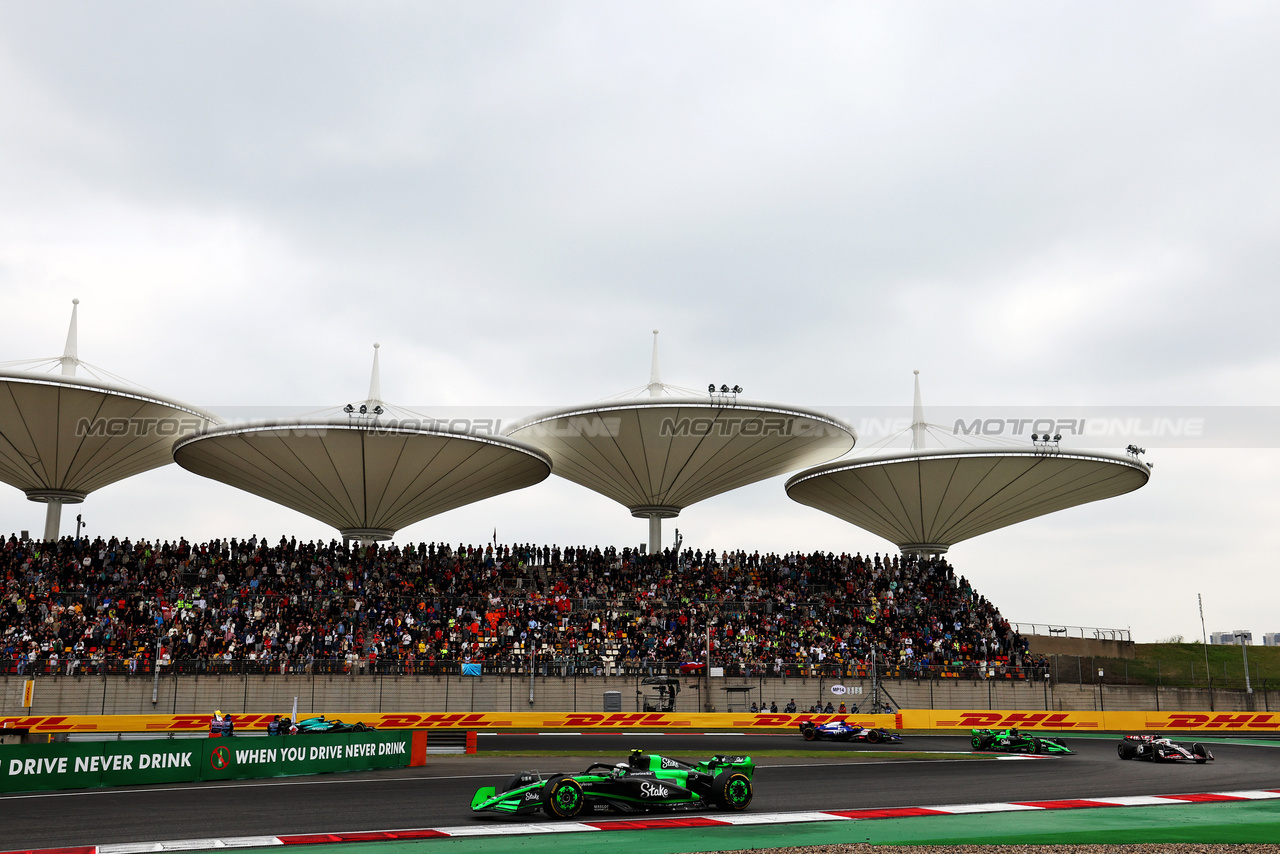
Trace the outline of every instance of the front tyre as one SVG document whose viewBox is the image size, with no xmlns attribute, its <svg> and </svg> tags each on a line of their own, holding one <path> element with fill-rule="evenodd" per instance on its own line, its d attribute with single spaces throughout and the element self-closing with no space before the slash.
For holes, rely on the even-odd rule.
<svg viewBox="0 0 1280 854">
<path fill-rule="evenodd" d="M 549 816 L 562 819 L 569 819 L 578 815 L 583 809 L 585 798 L 580 784 L 571 777 L 558 777 L 548 782 L 544 789 L 543 809 Z"/>
<path fill-rule="evenodd" d="M 882 741 L 883 737 L 879 730 L 872 729 L 867 732 L 866 737 L 867 742 L 875 744 Z"/>
<path fill-rule="evenodd" d="M 712 788 L 712 798 L 715 805 L 722 809 L 736 811 L 740 811 L 746 808 L 752 800 L 753 794 L 751 779 L 745 773 L 734 771 L 724 771 L 715 777 Z"/>
<path fill-rule="evenodd" d="M 1205 764 L 1208 760 L 1208 751 L 1201 743 L 1194 743 L 1191 748 L 1191 751 L 1197 764 Z"/>
</svg>

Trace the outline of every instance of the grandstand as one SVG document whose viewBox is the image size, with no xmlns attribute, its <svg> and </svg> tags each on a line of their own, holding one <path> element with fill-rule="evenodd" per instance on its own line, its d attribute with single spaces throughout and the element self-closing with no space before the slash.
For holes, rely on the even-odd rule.
<svg viewBox="0 0 1280 854">
<path fill-rule="evenodd" d="M 506 432 L 543 450 L 551 458 L 554 473 L 621 503 L 636 517 L 649 519 L 648 551 L 662 550 L 661 520 L 676 517 L 687 506 L 737 488 L 845 454 L 855 446 L 856 435 L 852 427 L 822 413 L 796 407 L 739 399 L 740 387 L 709 385 L 707 397 L 700 397 L 692 390 L 664 384 L 659 375 L 657 333 L 655 329 L 649 384 L 620 394 L 617 402 L 563 408 L 534 415 L 512 425 Z"/>
<path fill-rule="evenodd" d="M 346 544 L 218 540 L 202 544 L 63 539 L 52 545 L 10 538 L 0 544 L 0 576 L 5 579 L 0 661 L 7 673 L 147 673 L 157 661 L 173 673 L 314 673 L 459 674 L 462 663 L 484 663 L 486 672 L 678 674 L 682 663 L 706 661 L 706 652 L 732 676 L 864 676 L 872 659 L 893 674 L 945 678 L 988 673 L 1023 679 L 1037 664 L 1025 655 L 1025 644 L 993 605 L 941 559 L 813 553 L 768 554 L 687 550 L 653 555 L 627 549 L 512 545 L 454 546 L 438 544 L 356 547 Z"/>
</svg>

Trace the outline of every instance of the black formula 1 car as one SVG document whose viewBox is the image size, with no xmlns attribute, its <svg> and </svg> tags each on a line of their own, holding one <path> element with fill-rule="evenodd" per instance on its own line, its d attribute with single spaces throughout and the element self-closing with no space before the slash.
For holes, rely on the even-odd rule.
<svg viewBox="0 0 1280 854">
<path fill-rule="evenodd" d="M 807 741 L 821 740 L 852 741 L 872 743 L 901 743 L 901 736 L 883 728 L 865 728 L 842 721 L 835 721 L 819 724 L 809 720 L 801 720 L 798 725 L 803 738 Z"/>
<path fill-rule="evenodd" d="M 1140 759 L 1155 762 L 1193 761 L 1199 765 L 1214 759 L 1212 753 L 1201 743 L 1192 743 L 1189 748 L 1159 735 L 1126 735 L 1122 741 L 1117 744 L 1117 752 L 1121 760 Z"/>
<path fill-rule="evenodd" d="M 1002 731 L 983 729 L 972 729 L 971 744 L 975 750 L 982 750 L 1014 753 L 1067 755 L 1074 753 L 1059 739 L 1024 734 L 1015 728 Z"/>
<path fill-rule="evenodd" d="M 486 787 L 478 789 L 471 802 L 472 810 L 519 815 L 542 811 L 554 818 L 569 819 L 584 813 L 607 813 L 680 812 L 715 808 L 736 811 L 745 809 L 752 799 L 753 762 L 750 757 L 717 755 L 706 761 L 694 764 L 633 749 L 627 761 L 615 764 L 594 763 L 581 773 L 543 776 L 534 770 L 513 775 L 502 788 Z"/>
</svg>

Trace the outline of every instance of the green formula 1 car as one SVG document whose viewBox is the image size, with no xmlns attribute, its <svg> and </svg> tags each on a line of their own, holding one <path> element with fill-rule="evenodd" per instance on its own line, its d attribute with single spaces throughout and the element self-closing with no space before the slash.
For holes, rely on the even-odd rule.
<svg viewBox="0 0 1280 854">
<path fill-rule="evenodd" d="M 594 763 L 581 773 L 543 776 L 534 770 L 514 775 L 502 788 L 484 787 L 475 792 L 471 805 L 472 810 L 519 815 L 542 811 L 555 818 L 569 819 L 584 813 L 610 813 L 677 812 L 709 809 L 744 810 L 753 798 L 752 779 L 755 766 L 750 757 L 717 755 L 706 761 L 691 764 L 634 749 L 626 762 L 616 764 Z"/>
<path fill-rule="evenodd" d="M 1074 753 L 1061 740 L 1021 733 L 1017 728 L 1005 730 L 972 729 L 971 744 L 975 750 L 995 751 L 1013 753 L 1069 755 Z"/>
<path fill-rule="evenodd" d="M 298 721 L 296 725 L 296 734 L 320 733 L 329 734 L 336 733 L 365 732 L 374 731 L 375 727 L 367 725 L 362 722 L 352 724 L 336 719 L 326 719 L 323 715 Z"/>
</svg>

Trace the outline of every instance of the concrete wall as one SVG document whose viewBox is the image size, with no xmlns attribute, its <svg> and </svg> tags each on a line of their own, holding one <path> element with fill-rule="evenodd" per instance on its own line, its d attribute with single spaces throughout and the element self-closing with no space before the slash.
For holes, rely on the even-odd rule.
<svg viewBox="0 0 1280 854">
<path fill-rule="evenodd" d="M 31 714 L 205 714 L 217 709 L 233 713 L 282 713 L 290 710 L 296 695 L 300 713 L 447 711 L 602 711 L 605 691 L 621 691 L 623 712 L 638 710 L 636 677 L 536 677 L 533 704 L 529 704 L 529 677 L 488 675 L 483 677 L 258 675 L 246 676 L 162 677 L 156 687 L 156 703 L 152 705 L 152 677 L 45 676 L 37 679 Z M 1212 706 L 1206 689 L 1111 685 L 1050 685 L 1044 682 L 945 680 L 933 681 L 889 680 L 882 683 L 894 708 L 949 709 L 1201 711 L 1280 711 L 1280 691 L 1246 693 L 1241 690 L 1213 690 Z M 737 696 L 737 702 L 776 701 L 781 710 L 792 697 L 802 710 L 820 700 L 838 705 L 842 698 L 829 692 L 833 680 L 813 678 L 779 679 L 712 679 L 711 694 L 715 711 L 726 711 L 726 686 L 751 686 L 757 690 Z M 23 678 L 3 675 L 0 679 L 0 716 L 20 716 Z M 675 707 L 680 712 L 702 711 L 706 680 L 685 679 Z M 844 680 L 846 702 L 862 704 L 868 712 L 870 681 Z"/>
<path fill-rule="evenodd" d="M 1134 659 L 1136 655 L 1134 644 L 1130 641 L 1097 640 L 1093 639 L 1044 636 L 1027 636 L 1030 653 L 1049 656 L 1054 655 L 1126 659 Z"/>
</svg>

